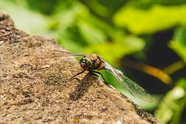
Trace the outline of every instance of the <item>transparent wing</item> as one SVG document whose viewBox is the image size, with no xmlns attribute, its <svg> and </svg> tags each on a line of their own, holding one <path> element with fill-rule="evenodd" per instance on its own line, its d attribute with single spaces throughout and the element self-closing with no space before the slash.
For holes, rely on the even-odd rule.
<svg viewBox="0 0 186 124">
<path fill-rule="evenodd" d="M 109 63 L 105 62 L 105 69 L 116 77 L 119 82 L 124 86 L 125 86 L 128 91 L 134 96 L 136 96 L 146 101 L 151 102 L 153 101 L 149 93 L 144 89 L 133 81 L 128 78 L 125 75 L 124 76 L 122 72 L 112 67 Z"/>
<path fill-rule="evenodd" d="M 54 50 L 57 51 L 59 53 L 64 54 L 62 55 L 73 56 L 81 56 L 86 57 L 88 54 L 75 53 L 65 52 L 61 52 L 63 51 Z"/>
<path fill-rule="evenodd" d="M 79 57 L 77 56 L 82 57 L 87 57 L 85 56 L 90 55 L 88 54 L 74 53 L 69 53 L 71 52 L 57 50 L 52 50 L 55 52 L 52 57 L 56 57 L 69 56 L 75 56 Z"/>
</svg>

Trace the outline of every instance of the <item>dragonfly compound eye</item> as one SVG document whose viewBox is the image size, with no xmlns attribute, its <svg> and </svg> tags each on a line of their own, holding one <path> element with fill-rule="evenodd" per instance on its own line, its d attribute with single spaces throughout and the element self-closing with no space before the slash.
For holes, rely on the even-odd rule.
<svg viewBox="0 0 186 124">
<path fill-rule="evenodd" d="M 92 65 L 92 61 L 86 58 L 84 58 L 80 60 L 80 64 L 82 68 L 87 68 L 87 69 L 91 67 Z"/>
</svg>

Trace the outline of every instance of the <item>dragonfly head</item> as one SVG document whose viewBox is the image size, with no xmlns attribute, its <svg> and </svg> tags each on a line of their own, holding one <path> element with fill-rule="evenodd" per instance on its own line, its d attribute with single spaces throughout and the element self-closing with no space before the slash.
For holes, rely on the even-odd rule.
<svg viewBox="0 0 186 124">
<path fill-rule="evenodd" d="M 80 60 L 80 64 L 83 69 L 86 70 L 91 71 L 104 69 L 105 68 L 104 61 L 101 57 L 95 54 L 90 54 L 86 56 Z"/>
<path fill-rule="evenodd" d="M 92 66 L 92 61 L 90 59 L 86 58 L 82 58 L 80 61 L 80 64 L 83 69 L 87 70 L 91 68 Z"/>
</svg>

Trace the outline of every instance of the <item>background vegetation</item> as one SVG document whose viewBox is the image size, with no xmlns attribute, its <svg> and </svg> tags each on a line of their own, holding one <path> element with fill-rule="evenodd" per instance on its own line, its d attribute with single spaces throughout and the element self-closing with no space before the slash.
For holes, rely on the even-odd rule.
<svg viewBox="0 0 186 124">
<path fill-rule="evenodd" d="M 16 27 L 30 33 L 34 34 L 38 33 L 48 35 L 52 37 L 68 51 L 78 53 L 96 53 L 100 55 L 112 65 L 120 69 L 129 77 L 147 90 L 152 95 L 154 102 L 152 103 L 148 103 L 142 100 L 133 97 L 120 86 L 116 79 L 109 74 L 103 71 L 106 80 L 122 92 L 127 95 L 143 108 L 155 115 L 156 118 L 163 124 L 185 124 L 186 122 L 186 68 L 186 1 L 184 0 L 112 0 L 32 0 L 0 0 L 0 9 L 9 13 L 14 20 Z"/>
</svg>

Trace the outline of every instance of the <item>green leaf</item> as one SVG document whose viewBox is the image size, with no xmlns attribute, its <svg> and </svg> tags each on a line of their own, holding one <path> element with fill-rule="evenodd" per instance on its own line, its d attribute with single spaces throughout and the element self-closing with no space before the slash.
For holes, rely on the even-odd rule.
<svg viewBox="0 0 186 124">
<path fill-rule="evenodd" d="M 186 46 L 185 46 L 180 42 L 172 41 L 168 44 L 170 48 L 174 51 L 186 62 Z"/>
<path fill-rule="evenodd" d="M 178 42 L 183 45 L 186 46 L 186 34 L 185 36 L 186 32 L 186 26 L 181 26 L 183 27 L 179 27 L 176 31 L 174 38 L 175 41 Z"/>
<path fill-rule="evenodd" d="M 122 40 L 113 43 L 109 42 L 104 43 L 100 44 L 91 45 L 91 46 L 85 48 L 84 51 L 86 53 L 96 53 L 102 56 L 103 56 L 104 59 L 113 65 L 116 65 L 116 60 L 118 60 L 124 56 L 128 54 L 131 54 L 135 52 L 140 51 L 145 47 L 145 43 L 143 39 L 133 36 L 129 36 L 131 37 L 123 38 L 123 41 L 120 41 Z"/>
<path fill-rule="evenodd" d="M 33 11 L 28 8 L 24 7 L 20 5 L 14 1 L 3 0 L 2 2 L 1 0 L 0 9 L 1 9 L 7 12 L 13 19 L 15 23 L 15 26 L 19 29 L 23 30 L 29 33 L 36 33 L 43 32 L 47 30 L 47 25 L 50 20 L 50 19 L 46 17 L 39 13 Z"/>
<path fill-rule="evenodd" d="M 183 17 L 183 15 L 186 15 L 186 5 L 184 4 L 185 5 L 175 6 L 166 6 L 156 5 L 152 6 L 149 10 L 138 9 L 130 6 L 125 6 L 119 11 L 115 14 L 114 20 L 115 24 L 119 26 L 120 27 L 125 27 L 131 32 L 137 34 L 151 34 L 159 31 L 164 30 L 179 24 L 186 24 L 186 18 Z"/>
<path fill-rule="evenodd" d="M 186 79 L 180 79 L 177 83 L 177 85 L 170 91 L 165 95 L 157 110 L 155 112 L 155 117 L 163 124 L 167 124 L 169 121 L 169 124 L 179 124 L 180 122 L 179 123 L 182 113 L 182 112 L 185 108 L 186 104 Z"/>
<path fill-rule="evenodd" d="M 81 19 L 81 20 L 79 19 L 78 23 L 77 23 L 79 30 L 80 33 L 84 39 L 89 45 L 99 43 L 104 43 L 102 42 L 106 41 L 106 37 L 104 33 L 98 28 L 93 25 L 85 20 Z"/>
</svg>

